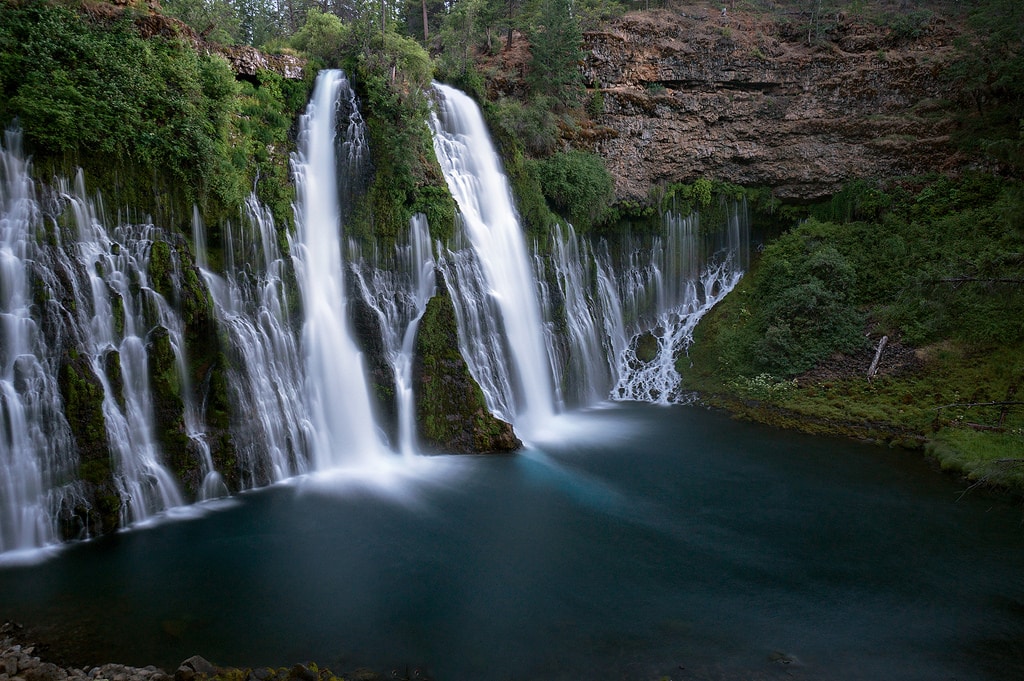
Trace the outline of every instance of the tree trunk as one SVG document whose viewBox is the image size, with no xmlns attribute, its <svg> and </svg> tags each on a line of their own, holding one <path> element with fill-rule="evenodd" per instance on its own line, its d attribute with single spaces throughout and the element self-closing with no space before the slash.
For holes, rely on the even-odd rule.
<svg viewBox="0 0 1024 681">
<path fill-rule="evenodd" d="M 876 372 L 885 347 L 888 341 L 888 336 L 886 335 L 880 339 L 874 359 L 871 364 L 867 376 L 868 380 L 872 379 Z"/>
</svg>

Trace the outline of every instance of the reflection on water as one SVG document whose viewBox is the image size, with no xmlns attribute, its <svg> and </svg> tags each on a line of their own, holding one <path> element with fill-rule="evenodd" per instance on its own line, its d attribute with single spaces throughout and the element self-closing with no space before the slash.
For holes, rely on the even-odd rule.
<svg viewBox="0 0 1024 681">
<path fill-rule="evenodd" d="M 53 644 L 52 653 L 82 665 L 112 661 L 172 668 L 194 653 L 228 666 L 285 665 L 311 660 L 335 669 L 423 667 L 437 679 L 798 679 L 838 681 L 1010 680 L 1024 678 L 1024 531 L 1019 507 L 979 494 L 959 499 L 960 486 L 921 463 L 917 454 L 776 432 L 697 408 L 624 405 L 568 416 L 534 449 L 513 457 L 435 457 L 361 478 L 349 474 L 308 478 L 247 495 L 193 518 L 73 546 L 41 564 L 0 568 L 0 618 L 17 618 Z"/>
</svg>

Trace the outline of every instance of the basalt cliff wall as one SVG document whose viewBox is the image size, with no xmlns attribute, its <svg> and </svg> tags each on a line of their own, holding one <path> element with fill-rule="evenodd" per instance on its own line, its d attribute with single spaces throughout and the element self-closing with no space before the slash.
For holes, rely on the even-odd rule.
<svg viewBox="0 0 1024 681">
<path fill-rule="evenodd" d="M 962 103 L 944 73 L 955 58 L 956 27 L 940 17 L 932 17 L 915 28 L 913 35 L 841 15 L 829 18 L 828 28 L 811 35 L 799 16 L 729 13 L 706 7 L 629 14 L 585 35 L 584 79 L 597 100 L 592 127 L 583 129 L 575 143 L 601 154 L 615 179 L 618 200 L 644 200 L 657 185 L 706 177 L 748 186 L 770 186 L 782 200 L 816 200 L 834 193 L 850 178 L 893 176 L 955 169 L 964 163 L 950 140 L 956 126 L 951 113 Z"/>
</svg>

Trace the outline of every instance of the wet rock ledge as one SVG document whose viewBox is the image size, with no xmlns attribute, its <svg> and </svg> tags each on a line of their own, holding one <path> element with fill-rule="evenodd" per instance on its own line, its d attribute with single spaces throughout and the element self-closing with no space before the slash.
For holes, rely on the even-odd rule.
<svg viewBox="0 0 1024 681">
<path fill-rule="evenodd" d="M 0 681 L 382 681 L 386 678 L 401 681 L 430 681 L 430 677 L 421 669 L 393 670 L 387 677 L 369 669 L 358 669 L 340 676 L 328 669 L 320 669 L 315 663 L 297 664 L 290 668 L 264 668 L 246 669 L 218 666 L 197 655 L 182 662 L 172 675 L 154 666 L 134 667 L 113 663 L 83 668 L 65 667 L 46 661 L 40 657 L 46 646 L 23 641 L 23 627 L 17 623 L 7 622 L 0 626 Z"/>
</svg>

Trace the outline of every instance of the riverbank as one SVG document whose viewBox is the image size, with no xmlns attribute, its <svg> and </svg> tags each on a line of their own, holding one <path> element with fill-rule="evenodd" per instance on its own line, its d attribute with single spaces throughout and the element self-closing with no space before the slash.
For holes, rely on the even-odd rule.
<svg viewBox="0 0 1024 681">
<path fill-rule="evenodd" d="M 980 349 L 963 343 L 945 342 L 915 348 L 896 340 L 886 342 L 872 376 L 868 377 L 881 341 L 876 337 L 853 353 L 836 353 L 810 370 L 791 378 L 779 378 L 766 373 L 745 377 L 711 371 L 706 367 L 722 365 L 721 330 L 743 314 L 744 299 L 749 299 L 749 282 L 744 282 L 698 326 L 688 360 L 679 364 L 686 386 L 697 391 L 703 404 L 727 411 L 735 418 L 812 434 L 845 437 L 885 446 L 914 450 L 946 472 L 961 479 L 966 489 L 985 488 L 1024 498 L 1024 404 L 1014 399 L 1020 380 L 1024 349 L 1018 345 Z"/>
</svg>

